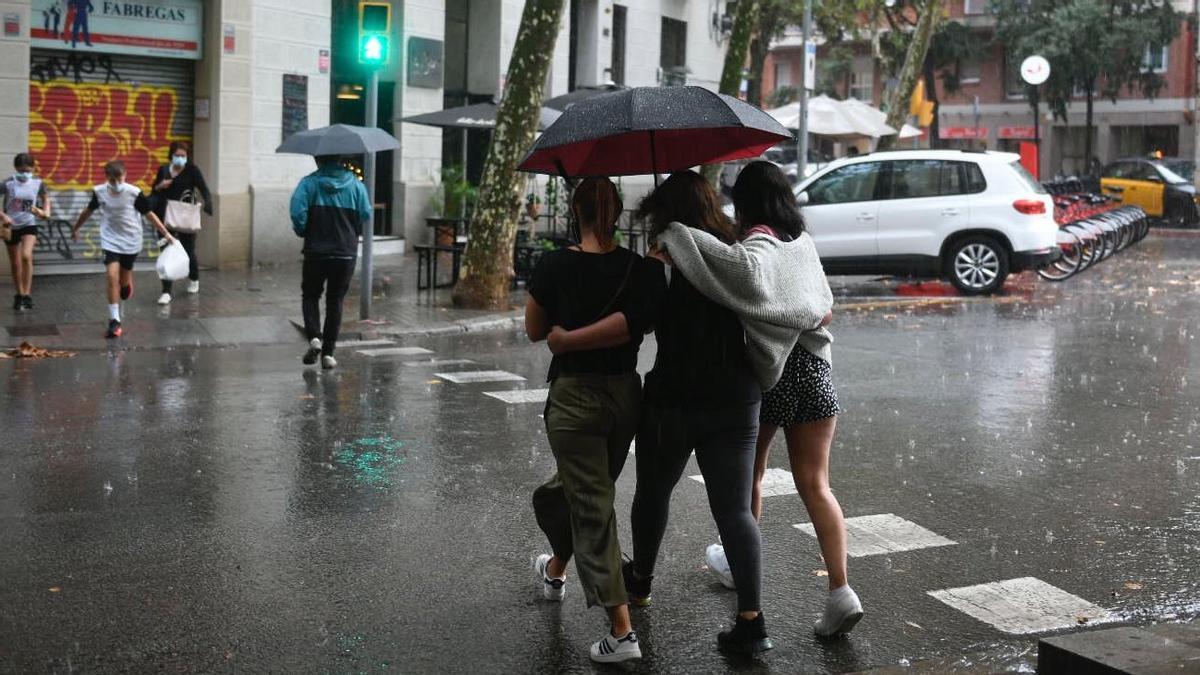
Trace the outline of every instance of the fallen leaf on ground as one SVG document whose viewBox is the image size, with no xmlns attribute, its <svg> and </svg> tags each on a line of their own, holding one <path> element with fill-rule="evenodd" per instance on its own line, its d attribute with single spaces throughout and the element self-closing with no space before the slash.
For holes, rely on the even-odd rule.
<svg viewBox="0 0 1200 675">
<path fill-rule="evenodd" d="M 1124 584 L 1124 588 L 1130 590 L 1139 590 L 1143 588 L 1143 584 L 1138 582 L 1127 582 Z"/>
<path fill-rule="evenodd" d="M 0 358 L 65 358 L 74 357 L 77 353 L 63 350 L 50 350 L 43 348 L 37 347 L 27 342 L 23 342 L 16 348 L 0 352 Z"/>
<path fill-rule="evenodd" d="M 911 621 L 905 621 L 906 624 L 917 629 L 919 629 L 923 630 L 923 627 L 916 623 Z"/>
<path fill-rule="evenodd" d="M 425 383 L 430 385 L 435 384 L 441 384 L 442 382 L 443 381 L 436 379 L 432 379 L 434 380 L 429 380 Z"/>
<path fill-rule="evenodd" d="M 1076 616 L 1077 623 L 1082 625 L 1088 623 L 1089 619 L 1088 617 L 1082 616 L 1078 616 L 1077 618 Z"/>
<path fill-rule="evenodd" d="M 829 576 L 827 571 L 822 569 L 823 570 L 814 570 L 814 574 L 819 577 L 825 577 Z"/>
<path fill-rule="evenodd" d="M 53 593 L 57 593 L 61 591 L 61 587 L 56 586 L 48 588 L 49 592 Z"/>
</svg>

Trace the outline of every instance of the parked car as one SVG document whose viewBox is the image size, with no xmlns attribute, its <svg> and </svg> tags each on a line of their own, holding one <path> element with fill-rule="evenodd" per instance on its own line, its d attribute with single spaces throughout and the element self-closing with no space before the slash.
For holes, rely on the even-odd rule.
<svg viewBox="0 0 1200 675">
<path fill-rule="evenodd" d="M 923 277 L 943 276 L 965 294 L 989 294 L 1000 288 L 1008 274 L 1042 266 L 1059 256 L 1052 200 L 1044 188 L 1022 167 L 1017 154 L 952 150 L 914 150 L 877 153 L 837 160 L 795 186 L 796 198 L 828 274 L 889 274 Z"/>
<path fill-rule="evenodd" d="M 1200 223 L 1200 210 L 1197 206 L 1197 197 L 1194 182 L 1195 165 L 1192 161 L 1176 158 L 1129 158 L 1117 160 L 1104 167 L 1101 173 L 1101 189 L 1104 194 L 1119 199 L 1125 204 L 1140 206 L 1151 217 L 1160 219 L 1174 226 L 1187 227 Z"/>
</svg>

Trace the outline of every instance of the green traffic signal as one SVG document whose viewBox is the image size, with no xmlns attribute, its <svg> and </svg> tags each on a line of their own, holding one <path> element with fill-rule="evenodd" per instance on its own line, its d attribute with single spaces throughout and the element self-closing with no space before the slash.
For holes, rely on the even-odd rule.
<svg viewBox="0 0 1200 675">
<path fill-rule="evenodd" d="M 358 2 L 358 32 L 359 38 L 358 59 L 360 63 L 375 67 L 385 65 L 389 58 L 389 40 L 391 25 L 391 2 L 373 2 L 369 1 Z"/>
<path fill-rule="evenodd" d="M 360 39 L 360 59 L 361 63 L 376 65 L 386 62 L 388 58 L 388 40 L 387 36 L 381 35 L 363 35 Z"/>
</svg>

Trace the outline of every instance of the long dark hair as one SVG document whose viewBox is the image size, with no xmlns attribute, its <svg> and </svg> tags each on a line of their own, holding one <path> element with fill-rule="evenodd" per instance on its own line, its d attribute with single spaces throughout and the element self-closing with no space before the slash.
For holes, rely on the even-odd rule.
<svg viewBox="0 0 1200 675">
<path fill-rule="evenodd" d="M 732 198 L 738 223 L 742 231 L 757 225 L 766 225 L 793 238 L 797 237 L 805 231 L 805 225 L 798 209 L 792 189 L 782 171 L 774 164 L 762 160 L 749 163 L 740 172 L 732 189 Z"/>
<path fill-rule="evenodd" d="M 623 204 L 616 186 L 607 177 L 590 177 L 584 179 L 575 187 L 571 197 L 571 210 L 580 236 L 585 227 L 593 232 L 601 246 L 608 247 L 613 241 L 617 222 L 623 209 Z"/>
<path fill-rule="evenodd" d="M 726 243 L 733 243 L 736 239 L 736 228 L 722 212 L 719 197 L 712 185 L 696 172 L 689 170 L 671 174 L 665 181 L 642 199 L 635 216 L 649 222 L 651 239 L 655 239 L 674 221 L 709 233 Z"/>
</svg>

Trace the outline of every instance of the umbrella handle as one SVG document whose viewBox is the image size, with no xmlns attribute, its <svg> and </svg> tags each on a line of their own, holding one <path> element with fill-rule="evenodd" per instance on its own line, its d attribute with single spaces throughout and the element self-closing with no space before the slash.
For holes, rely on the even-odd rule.
<svg viewBox="0 0 1200 675">
<path fill-rule="evenodd" d="M 654 137 L 654 131 L 648 131 L 649 136 L 652 174 L 654 178 L 654 184 L 657 189 L 659 183 L 659 174 L 657 170 L 657 166 L 656 151 Z"/>
<path fill-rule="evenodd" d="M 576 187 L 576 183 L 568 174 L 560 158 L 556 158 L 554 161 L 555 165 L 558 170 L 560 175 L 567 185 L 572 190 Z"/>
</svg>

